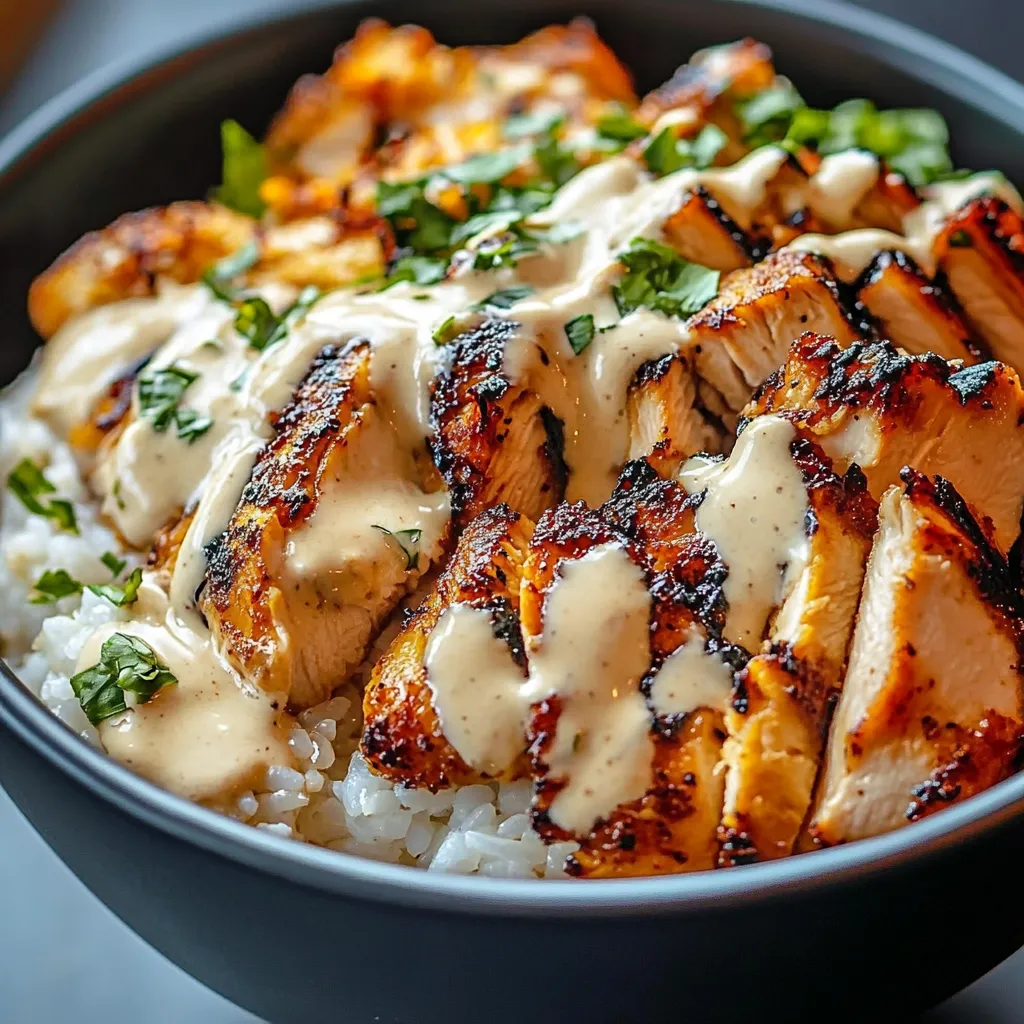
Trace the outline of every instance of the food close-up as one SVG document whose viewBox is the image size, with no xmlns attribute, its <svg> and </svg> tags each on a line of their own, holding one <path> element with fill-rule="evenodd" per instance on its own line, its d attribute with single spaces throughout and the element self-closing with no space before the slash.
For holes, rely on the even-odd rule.
<svg viewBox="0 0 1024 1024">
<path fill-rule="evenodd" d="M 589 22 L 578 19 L 504 46 L 449 48 L 422 28 L 365 21 L 325 72 L 300 78 L 261 140 L 235 120 L 222 123 L 223 174 L 208 196 L 130 213 L 81 239 L 33 281 L 27 306 L 43 344 L 34 363 L 0 397 L 3 491 L 0 525 L 0 654 L 45 706 L 85 739 L 144 779 L 263 831 L 345 853 L 433 871 L 502 877 L 606 879 L 724 869 L 793 856 L 893 832 L 968 799 L 1015 773 L 1024 736 L 1020 535 L 1024 488 L 1024 203 L 999 170 L 956 168 L 944 119 L 932 109 L 886 109 L 856 97 L 824 110 L 775 69 L 768 47 L 749 38 L 699 51 L 646 97 Z"/>
</svg>

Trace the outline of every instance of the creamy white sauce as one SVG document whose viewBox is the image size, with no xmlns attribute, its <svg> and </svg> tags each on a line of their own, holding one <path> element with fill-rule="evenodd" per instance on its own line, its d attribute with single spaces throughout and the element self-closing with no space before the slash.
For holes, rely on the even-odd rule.
<svg viewBox="0 0 1024 1024">
<path fill-rule="evenodd" d="M 733 673 L 730 667 L 719 655 L 707 651 L 702 630 L 693 629 L 686 641 L 664 661 L 651 683 L 649 695 L 651 705 L 656 715 L 688 714 L 703 707 L 725 712 L 732 691 Z"/>
<path fill-rule="evenodd" d="M 225 806 L 239 792 L 261 785 L 263 772 L 270 766 L 292 763 L 283 722 L 283 702 L 241 680 L 215 653 L 209 634 L 197 633 L 180 623 L 168 609 L 166 599 L 158 587 L 145 583 L 141 589 L 136 621 L 107 624 L 91 636 L 83 647 L 76 669 L 80 671 L 99 663 L 102 644 L 116 632 L 144 640 L 178 681 L 162 689 L 149 701 L 101 723 L 98 729 L 104 746 L 111 755 L 143 777 L 192 800 Z"/>
<path fill-rule="evenodd" d="M 608 544 L 593 549 L 581 559 L 561 564 L 560 575 L 545 598 L 542 635 L 529 638 L 530 678 L 524 692 L 531 703 L 557 697 L 561 710 L 551 748 L 545 754 L 552 779 L 565 783 L 550 806 L 551 821 L 574 834 L 585 834 L 620 805 L 640 798 L 651 785 L 653 749 L 650 714 L 638 686 L 650 663 L 649 624 L 651 601 L 642 573 L 620 545 Z"/>
<path fill-rule="evenodd" d="M 679 479 L 689 493 L 705 492 L 696 514 L 696 528 L 713 540 L 729 571 L 723 589 L 729 607 L 723 636 L 755 653 L 759 649 L 770 614 L 785 596 L 786 584 L 794 578 L 806 562 L 809 550 L 806 529 L 807 495 L 801 473 L 790 455 L 790 445 L 796 434 L 790 422 L 774 415 L 755 418 L 738 438 L 730 458 L 716 463 L 700 458 L 690 459 L 680 470 Z"/>
<path fill-rule="evenodd" d="M 824 156 L 818 169 L 810 179 L 809 204 L 812 210 L 835 228 L 842 229 L 848 226 L 856 208 L 878 180 L 880 172 L 879 159 L 873 154 L 862 150 L 852 149 Z"/>
<path fill-rule="evenodd" d="M 936 183 L 920 189 L 925 201 L 904 216 L 901 234 L 875 229 L 859 229 L 832 235 L 811 234 L 801 235 L 788 245 L 786 249 L 815 252 L 832 260 L 840 277 L 848 282 L 854 280 L 880 251 L 897 250 L 909 254 L 926 274 L 933 275 L 937 269 L 933 248 L 935 240 L 951 214 L 973 199 L 986 194 L 994 195 L 1019 213 L 1024 211 L 1024 203 L 1016 189 L 1002 175 L 995 172 L 982 172 L 961 180 Z"/>
<path fill-rule="evenodd" d="M 444 610 L 432 631 L 426 649 L 424 662 L 432 703 L 445 736 L 467 765 L 496 777 L 512 765 L 525 747 L 525 723 L 529 705 L 523 693 L 523 673 L 516 664 L 506 643 L 495 636 L 489 610 L 458 604 Z"/>
</svg>

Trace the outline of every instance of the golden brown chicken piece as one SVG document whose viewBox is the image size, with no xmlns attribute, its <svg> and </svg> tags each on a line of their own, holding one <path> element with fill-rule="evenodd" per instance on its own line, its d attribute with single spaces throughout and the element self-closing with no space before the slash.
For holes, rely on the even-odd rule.
<svg viewBox="0 0 1024 1024">
<path fill-rule="evenodd" d="M 699 451 L 719 452 L 727 441 L 724 428 L 699 408 L 696 378 L 685 357 L 669 355 L 642 365 L 634 376 L 626 399 L 630 430 L 629 459 L 647 458 L 666 476 L 674 472 L 685 458 Z"/>
<path fill-rule="evenodd" d="M 1024 223 L 1019 215 L 1005 203 L 992 196 L 976 198 L 962 207 L 948 219 L 934 243 L 934 250 L 940 269 L 944 272 L 972 327 L 993 357 L 1016 367 L 1024 366 Z"/>
<path fill-rule="evenodd" d="M 419 469 L 395 441 L 391 429 L 375 404 L 369 381 L 370 349 L 365 340 L 342 348 L 328 346 L 319 354 L 289 404 L 275 420 L 276 435 L 261 454 L 226 531 L 213 545 L 200 606 L 221 646 L 238 669 L 268 692 L 285 694 L 291 706 L 303 708 L 324 700 L 361 660 L 375 629 L 438 555 L 446 533 L 447 513 L 443 495 L 424 492 Z M 372 507 L 380 522 L 364 532 L 365 508 Z M 423 506 L 431 506 L 430 514 L 413 522 Z"/>
<path fill-rule="evenodd" d="M 29 312 L 34 327 L 45 338 L 51 337 L 66 320 L 86 310 L 133 296 L 153 295 L 160 277 L 186 284 L 198 281 L 212 264 L 254 242 L 258 247 L 258 259 L 238 280 L 239 286 L 274 280 L 297 286 L 314 284 L 324 289 L 338 287 L 383 270 L 382 228 L 375 218 L 348 224 L 325 218 L 273 228 L 258 234 L 256 221 L 216 203 L 185 201 L 124 215 L 104 229 L 84 235 L 33 282 L 29 295 Z"/>
<path fill-rule="evenodd" d="M 301 183 L 320 178 L 335 189 L 353 182 L 363 170 L 385 170 L 389 177 L 399 179 L 421 175 L 430 168 L 455 163 L 477 153 L 494 150 L 503 144 L 503 124 L 510 115 L 530 112 L 539 105 L 557 103 L 571 124 L 594 122 L 610 99 L 631 106 L 636 102 L 629 75 L 585 19 L 543 29 L 510 46 L 450 48 L 437 43 L 427 29 L 408 25 L 393 28 L 379 20 L 364 20 L 351 41 L 337 50 L 332 66 L 322 76 L 308 75 L 300 79 L 267 134 L 266 142 L 273 172 Z M 266 198 L 277 208 L 281 182 L 273 178 Z"/>
<path fill-rule="evenodd" d="M 465 529 L 452 556 L 431 591 L 373 669 L 363 702 L 365 722 L 361 748 L 373 771 L 406 785 L 436 790 L 492 777 L 482 765 L 469 765 L 446 736 L 434 701 L 426 660 L 429 642 L 444 614 L 459 605 L 483 610 L 490 616 L 493 635 L 507 647 L 509 674 L 517 667 L 524 677 L 526 663 L 518 617 L 520 576 L 533 524 L 504 505 L 481 512 Z M 500 774 L 513 775 L 524 772 L 523 759 L 519 757 Z M 525 723 L 520 724 L 520 754 L 526 751 Z M 468 677 L 483 667 L 467 663 L 464 670 Z"/>
<path fill-rule="evenodd" d="M 858 298 L 877 322 L 880 335 L 911 354 L 935 353 L 946 359 L 959 359 L 967 363 L 979 362 L 980 351 L 955 301 L 946 291 L 942 280 L 929 280 L 910 257 L 899 251 L 887 250 L 876 256 L 855 285 Z"/>
<path fill-rule="evenodd" d="M 520 325 L 512 320 L 490 319 L 459 337 L 446 348 L 447 364 L 433 383 L 432 404 L 433 433 L 429 441 L 434 460 L 450 490 L 453 521 L 458 530 L 482 510 L 504 502 L 534 521 L 544 509 L 561 500 L 565 486 L 561 427 L 535 391 L 512 382 L 502 369 L 503 356 Z"/>
<path fill-rule="evenodd" d="M 735 271 L 723 279 L 718 296 L 688 321 L 690 345 L 699 372 L 732 404 L 738 397 L 737 382 L 722 372 L 720 362 L 723 352 L 738 370 L 748 391 L 760 385 L 784 360 L 793 340 L 806 330 L 832 335 L 844 347 L 860 337 L 841 299 L 837 283 L 821 259 L 811 254 L 785 251 L 771 254 L 751 268 Z"/>
<path fill-rule="evenodd" d="M 723 272 L 727 272 L 748 266 L 760 253 L 754 240 L 727 214 L 718 200 L 704 186 L 698 186 L 683 196 L 680 206 L 666 221 L 663 229 L 666 242 L 686 259 Z"/>
<path fill-rule="evenodd" d="M 744 129 L 734 109 L 736 102 L 747 99 L 772 85 L 776 80 L 769 47 L 750 38 L 733 43 L 709 48 L 695 53 L 687 63 L 679 67 L 668 81 L 644 97 L 636 115 L 639 123 L 654 129 L 662 117 L 669 113 L 680 131 L 691 135 L 701 124 L 712 123 L 725 132 L 729 141 L 720 156 L 721 163 L 732 163 L 748 150 L 743 138 Z M 689 121 L 682 116 L 688 112 Z"/>
<path fill-rule="evenodd" d="M 998 546 L 1007 552 L 1019 534 L 1024 493 L 1024 392 L 1017 374 L 1002 363 L 988 362 L 960 369 L 934 355 L 906 356 L 887 343 L 857 344 L 844 350 L 832 340 L 807 334 L 794 345 L 783 367 L 766 381 L 746 411 L 747 417 L 774 411 L 793 421 L 824 449 L 839 473 L 855 462 L 864 470 L 871 494 L 877 498 L 896 481 L 903 466 L 946 477 L 982 517 L 990 520 Z"/>
<path fill-rule="evenodd" d="M 726 715 L 728 738 L 723 749 L 723 763 L 727 767 L 720 864 L 724 866 L 788 856 L 810 805 L 830 712 L 839 691 L 849 640 L 853 629 L 865 565 L 876 523 L 877 503 L 868 495 L 863 474 L 854 465 L 841 479 L 833 473 L 828 459 L 811 443 L 798 437 L 790 449 L 805 481 L 808 506 L 808 557 L 772 623 L 767 650 L 754 656 L 738 678 L 736 692 Z"/>
<path fill-rule="evenodd" d="M 886 832 L 970 796 L 1006 777 L 1014 768 L 1024 727 L 1021 692 L 1021 600 L 1003 556 L 949 482 L 907 470 L 903 475 L 907 487 L 893 486 L 882 499 L 879 531 L 872 550 L 843 692 L 835 713 L 826 763 L 809 830 L 812 841 L 831 845 Z"/>
<path fill-rule="evenodd" d="M 535 532 L 525 569 L 521 611 L 524 635 L 535 662 L 546 644 L 558 644 L 558 626 L 550 620 L 556 584 L 581 561 L 607 551 L 609 546 L 627 554 L 651 593 L 649 617 L 642 605 L 624 614 L 636 617 L 637 670 L 647 702 L 659 708 L 658 675 L 678 648 L 693 638 L 703 648 L 707 634 L 701 615 L 720 625 L 723 609 L 720 588 L 722 570 L 711 544 L 692 531 L 690 504 L 680 486 L 659 476 L 645 461 L 628 464 L 614 495 L 599 514 L 579 505 L 563 505 L 546 513 Z M 565 865 L 570 874 L 589 877 L 622 877 L 696 870 L 713 866 L 716 852 L 715 835 L 721 809 L 722 777 L 715 772 L 723 738 L 721 710 L 702 706 L 677 713 L 657 713 L 641 705 L 618 713 L 639 715 L 634 727 L 648 739 L 640 737 L 641 796 L 622 803 L 583 833 L 568 829 L 551 815 L 568 780 L 552 767 L 553 758 L 564 757 L 564 720 L 574 720 L 579 694 L 557 693 L 534 704 L 530 727 L 536 784 L 534 826 L 548 841 L 575 838 L 582 844 Z M 619 648 L 621 622 L 593 621 L 594 607 L 580 607 L 578 613 L 595 632 L 609 631 Z M 585 730 L 572 743 L 584 758 L 596 738 Z M 732 671 L 723 663 L 717 663 L 727 693 Z M 610 678 L 592 680 L 596 691 L 616 681 Z M 613 594 L 609 611 L 620 608 L 623 595 Z"/>
</svg>

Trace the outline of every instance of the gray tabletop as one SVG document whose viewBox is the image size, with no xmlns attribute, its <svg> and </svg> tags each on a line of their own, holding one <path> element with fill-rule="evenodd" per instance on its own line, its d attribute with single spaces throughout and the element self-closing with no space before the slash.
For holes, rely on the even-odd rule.
<svg viewBox="0 0 1024 1024">
<path fill-rule="evenodd" d="M 132 934 L 83 887 L 30 828 L 0 790 L 0 1020 L 6 1024 L 174 1024 L 258 1024 L 255 1018 L 198 985 Z M 287 10 L 290 0 L 67 0 L 27 66 L 0 101 L 0 136 L 53 94 L 111 60 L 223 23 L 230 23 L 247 12 Z M 886 11 L 950 40 L 1019 77 L 1019 30 L 1024 24 L 1024 8 L 1000 0 L 859 0 L 860 5 Z M 1024 1019 L 1024 950 L 957 997 L 926 1016 L 927 1024 L 1016 1024 Z M 117 964 L 117 979 L 112 988 L 111 964 Z"/>
</svg>

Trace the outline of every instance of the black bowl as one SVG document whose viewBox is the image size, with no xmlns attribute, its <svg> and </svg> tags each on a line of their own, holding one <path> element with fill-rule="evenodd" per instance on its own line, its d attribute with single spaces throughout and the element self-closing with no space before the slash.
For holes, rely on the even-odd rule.
<svg viewBox="0 0 1024 1024">
<path fill-rule="evenodd" d="M 1016 875 L 1024 858 L 1024 775 L 897 834 L 777 863 L 681 877 L 613 882 L 523 882 L 441 876 L 362 860 L 276 839 L 189 804 L 131 775 L 81 742 L 0 666 L 0 780 L 24 813 L 86 885 L 145 939 L 212 988 L 273 1021 L 508 1022 L 576 1019 L 590 1022 L 851 1019 L 924 1009 L 976 979 L 1024 942 Z M 512 2 L 361 0 L 344 4 L 306 3 L 295 17 L 255 26 L 95 76 L 52 102 L 0 145 L 0 384 L 25 367 L 37 343 L 23 312 L 28 280 L 80 234 L 136 207 L 201 194 L 218 175 L 217 122 L 228 115 L 260 129 L 299 73 L 327 66 L 334 42 L 347 38 L 364 15 L 422 22 L 450 43 L 507 41 L 548 22 L 586 12 L 634 71 L 643 90 L 664 79 L 694 48 L 748 34 L 770 43 L 781 66 L 818 105 L 864 94 L 885 105 L 935 105 L 950 121 L 962 165 L 998 167 L 1024 181 L 1024 88 L 954 49 L 881 17 L 818 2 L 812 9 L 778 2 L 635 0 L 519 0 Z"/>
</svg>

